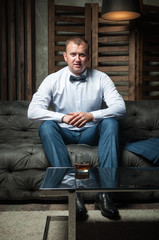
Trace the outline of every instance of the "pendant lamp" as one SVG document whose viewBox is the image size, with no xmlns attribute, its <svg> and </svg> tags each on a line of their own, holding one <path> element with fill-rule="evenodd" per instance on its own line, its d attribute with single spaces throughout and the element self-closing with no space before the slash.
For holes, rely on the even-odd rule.
<svg viewBox="0 0 159 240">
<path fill-rule="evenodd" d="M 131 20 L 139 17 L 140 15 L 140 9 L 139 0 L 103 0 L 102 5 L 101 17 L 108 20 L 117 21 Z"/>
</svg>

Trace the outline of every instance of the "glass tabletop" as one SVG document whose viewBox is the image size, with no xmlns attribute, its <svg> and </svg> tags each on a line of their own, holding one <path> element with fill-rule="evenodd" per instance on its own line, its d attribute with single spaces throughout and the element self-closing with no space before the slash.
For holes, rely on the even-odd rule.
<svg viewBox="0 0 159 240">
<path fill-rule="evenodd" d="M 148 167 L 142 168 L 138 167 L 108 168 L 91 168 L 90 171 L 89 178 L 85 179 L 75 179 L 75 168 L 63 168 L 65 167 L 59 168 L 51 167 L 47 169 L 43 181 L 40 187 L 40 190 L 69 190 L 69 191 L 76 190 L 130 190 L 128 191 L 135 190 L 159 190 L 159 167 L 152 167 L 146 168 Z"/>
</svg>

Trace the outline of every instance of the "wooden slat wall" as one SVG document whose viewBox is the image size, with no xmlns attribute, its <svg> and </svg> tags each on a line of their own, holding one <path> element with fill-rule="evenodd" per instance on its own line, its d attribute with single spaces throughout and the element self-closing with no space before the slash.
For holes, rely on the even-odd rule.
<svg viewBox="0 0 159 240">
<path fill-rule="evenodd" d="M 85 7 L 76 7 L 59 5 L 55 5 L 53 0 L 49 0 L 48 3 L 48 18 L 49 24 L 48 29 L 49 35 L 48 50 L 49 54 L 48 59 L 49 57 L 48 64 L 49 62 L 48 70 L 49 74 L 58 70 L 59 70 L 67 64 L 64 61 L 63 55 L 62 55 L 65 48 L 65 44 L 66 40 L 72 36 L 79 35 L 85 38 L 89 43 L 91 47 L 91 5 L 86 3 Z M 89 66 L 92 65 L 90 61 Z"/>
<path fill-rule="evenodd" d="M 49 58 L 48 62 L 49 68 L 49 73 L 59 70 L 66 65 L 62 55 L 64 48 L 65 41 L 72 36 L 77 35 L 81 35 L 87 39 L 91 48 L 91 58 L 88 66 L 98 69 L 107 73 L 112 79 L 125 100 L 146 99 L 159 99 L 159 16 L 159 7 L 155 7 L 146 5 L 142 5 L 142 18 L 136 21 L 124 22 L 112 22 L 104 20 L 100 18 L 100 9 L 98 4 L 87 4 L 83 7 L 79 7 L 55 5 L 53 0 L 48 0 L 48 15 L 49 39 L 48 46 Z M 1 0 L 0 3 L 0 100 L 22 100 L 26 99 L 30 100 L 35 89 L 35 24 L 35 0 Z M 134 55 L 137 51 L 137 57 Z"/>
<path fill-rule="evenodd" d="M 92 67 L 102 71 L 108 74 L 114 82 L 118 90 L 121 94 L 125 100 L 135 100 L 135 26 L 133 21 L 114 22 L 103 20 L 100 16 L 101 9 L 97 3 L 92 5 Z"/>
<path fill-rule="evenodd" d="M 34 46 L 35 37 L 34 39 L 35 29 L 34 30 L 35 23 L 35 0 L 0 0 L 0 9 L 1 13 L 0 22 L 1 20 L 0 29 L 0 92 L 0 100 L 22 100 L 26 99 L 30 100 L 32 96 L 33 90 L 33 80 L 35 76 L 35 62 L 34 55 L 35 51 Z"/>
<path fill-rule="evenodd" d="M 137 72 L 137 99 L 159 99 L 159 7 L 146 5 L 143 5 L 142 16 L 140 23 L 139 21 L 138 30 L 138 36 L 137 67 L 138 65 Z"/>
</svg>

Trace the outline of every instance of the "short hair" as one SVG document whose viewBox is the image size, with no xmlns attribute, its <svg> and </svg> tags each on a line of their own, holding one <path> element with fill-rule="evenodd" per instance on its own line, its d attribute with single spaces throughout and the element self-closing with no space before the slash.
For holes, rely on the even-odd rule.
<svg viewBox="0 0 159 240">
<path fill-rule="evenodd" d="M 86 40 L 83 38 L 79 36 L 75 36 L 71 38 L 66 41 L 65 46 L 65 51 L 66 51 L 68 44 L 72 42 L 78 45 L 78 46 L 82 44 L 83 42 L 86 46 L 87 51 L 89 54 L 89 45 L 87 41 L 88 40 Z"/>
</svg>

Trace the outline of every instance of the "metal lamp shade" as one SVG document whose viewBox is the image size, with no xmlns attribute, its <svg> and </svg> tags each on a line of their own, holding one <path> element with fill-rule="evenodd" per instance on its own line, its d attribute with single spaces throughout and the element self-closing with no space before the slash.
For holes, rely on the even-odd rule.
<svg viewBox="0 0 159 240">
<path fill-rule="evenodd" d="M 117 21 L 129 20 L 137 18 L 140 16 L 140 11 L 139 0 L 103 0 L 102 7 L 101 17 L 108 20 Z"/>
</svg>

